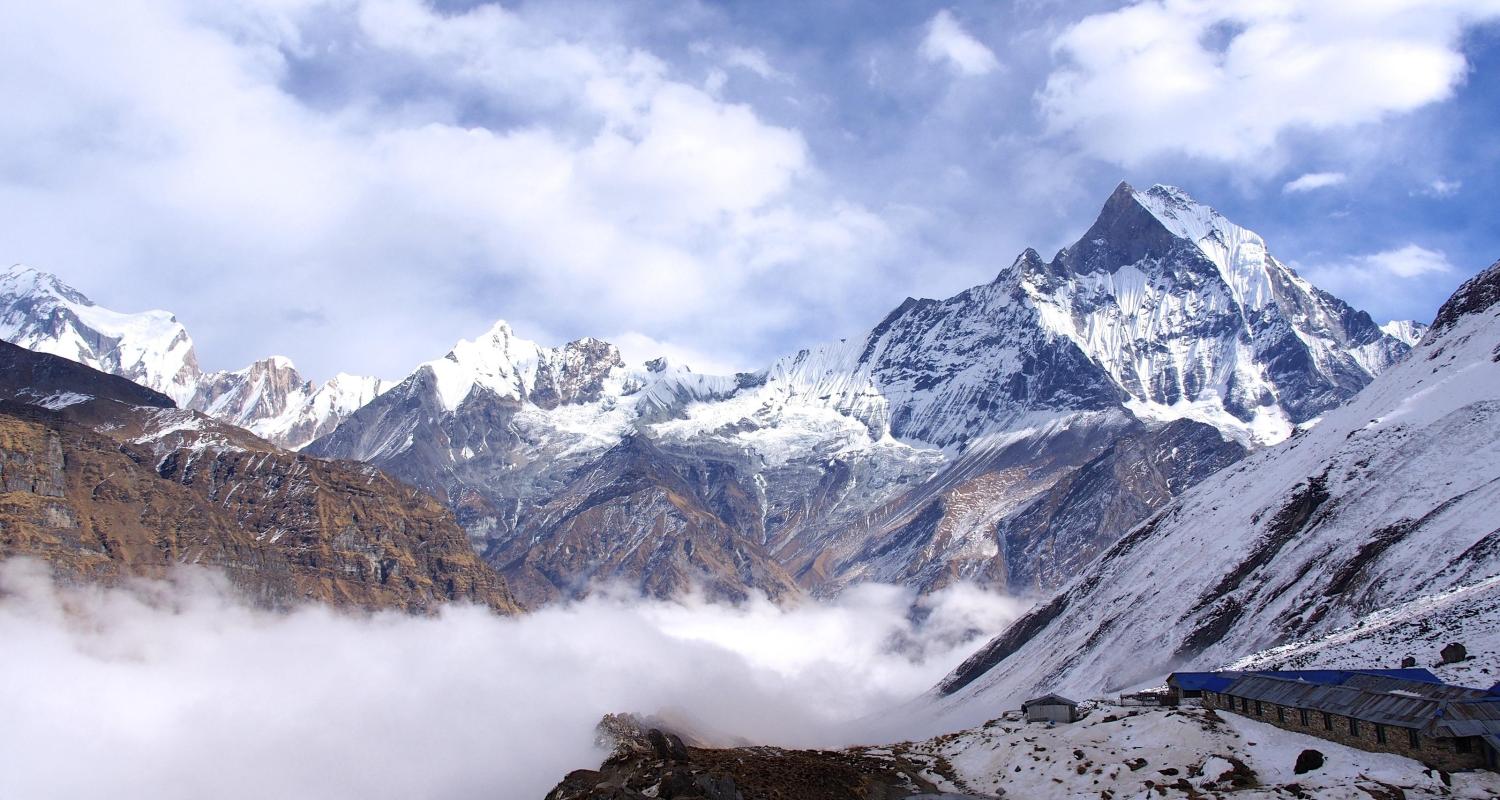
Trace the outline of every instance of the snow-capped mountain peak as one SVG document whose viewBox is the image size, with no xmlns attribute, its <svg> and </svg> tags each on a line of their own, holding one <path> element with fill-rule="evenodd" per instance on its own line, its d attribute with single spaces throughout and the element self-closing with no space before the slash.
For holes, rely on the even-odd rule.
<svg viewBox="0 0 1500 800">
<path fill-rule="evenodd" d="M 57 355 L 102 371 L 118 375 L 169 396 L 178 406 L 203 412 L 284 446 L 298 448 L 329 431 L 346 416 L 388 386 L 377 379 L 343 375 L 316 389 L 298 373 L 290 358 L 275 355 L 235 371 L 201 372 L 190 335 L 174 315 L 165 311 L 121 313 L 100 306 L 52 274 L 19 264 L 0 275 L 0 338 L 35 351 Z"/>
<path fill-rule="evenodd" d="M 1393 320 L 1381 325 L 1381 330 L 1387 335 L 1413 347 L 1421 340 L 1428 330 L 1428 325 L 1414 320 Z"/>
<path fill-rule="evenodd" d="M 1262 238 L 1176 188 L 1158 185 L 1142 193 L 1122 182 L 1107 201 L 1096 221 L 1080 240 L 1045 265 L 1030 252 L 1017 261 L 1021 285 L 1048 330 L 1073 341 L 1130 396 L 1132 411 L 1143 418 L 1161 420 L 1189 418 L 1207 422 L 1245 441 L 1272 444 L 1344 400 L 1404 354 L 1410 346 L 1383 333 L 1369 317 L 1312 286 L 1270 255 Z"/>
<path fill-rule="evenodd" d="M 157 310 L 125 315 L 99 306 L 52 274 L 24 265 L 15 265 L 0 276 L 0 337 L 29 349 L 64 357 L 102 371 L 117 374 L 168 395 L 181 406 L 192 398 L 199 369 L 191 338 L 173 314 Z"/>
<path fill-rule="evenodd" d="M 516 335 L 507 322 L 500 320 L 475 340 L 460 340 L 443 358 L 428 362 L 418 368 L 431 371 L 441 406 L 451 414 L 467 399 L 476 387 L 483 387 L 503 399 L 530 402 L 543 408 L 598 398 L 605 379 L 613 370 L 624 367 L 623 359 L 614 345 L 592 337 L 584 337 L 558 347 L 546 347 Z"/>
</svg>

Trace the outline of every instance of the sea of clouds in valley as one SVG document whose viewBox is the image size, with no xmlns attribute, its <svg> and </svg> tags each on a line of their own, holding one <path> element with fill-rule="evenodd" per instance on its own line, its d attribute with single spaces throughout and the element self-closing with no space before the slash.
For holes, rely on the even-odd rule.
<svg viewBox="0 0 1500 800">
<path fill-rule="evenodd" d="M 117 588 L 55 586 L 41 564 L 17 558 L 0 567 L 0 797 L 229 798 L 539 798 L 569 770 L 598 764 L 593 727 L 606 711 L 637 711 L 690 721 L 701 729 L 787 745 L 834 745 L 861 739 L 860 719 L 925 690 L 988 636 L 1025 610 L 1018 601 L 959 585 L 926 600 L 914 615 L 910 591 L 880 584 L 857 587 L 834 601 L 781 608 L 763 599 L 732 605 L 701 600 L 647 601 L 609 593 L 507 619 L 473 607 L 451 607 L 430 618 L 389 612 L 362 616 L 315 605 L 284 614 L 250 608 L 238 601 L 220 574 L 184 568 L 167 581 L 141 581 Z"/>
</svg>

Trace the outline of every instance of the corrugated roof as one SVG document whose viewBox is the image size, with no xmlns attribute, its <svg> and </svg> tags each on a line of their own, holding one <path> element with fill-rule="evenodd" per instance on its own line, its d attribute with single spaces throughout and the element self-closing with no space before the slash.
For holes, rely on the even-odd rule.
<svg viewBox="0 0 1500 800">
<path fill-rule="evenodd" d="M 1023 711 L 1033 705 L 1059 705 L 1078 706 L 1076 702 L 1056 694 L 1049 694 L 1023 702 L 1022 707 Z"/>
<path fill-rule="evenodd" d="M 1176 672 L 1168 676 L 1168 683 L 1186 691 L 1207 691 L 1222 692 L 1235 680 L 1246 675 L 1261 675 L 1296 680 L 1323 685 L 1342 685 L 1358 677 L 1380 677 L 1443 686 L 1442 680 L 1425 668 L 1409 668 L 1404 669 L 1354 670 L 1272 670 L 1193 672 Z"/>
<path fill-rule="evenodd" d="M 1241 672 L 1176 672 L 1168 676 L 1168 684 L 1176 687 L 1184 691 L 1208 691 L 1221 692 L 1245 673 Z"/>
<path fill-rule="evenodd" d="M 1351 680 L 1345 685 L 1326 685 L 1266 675 L 1247 675 L 1234 682 L 1225 692 L 1230 695 L 1286 706 L 1331 713 L 1372 723 L 1419 729 L 1440 736 L 1470 736 L 1500 733 L 1500 702 L 1477 690 L 1369 676 Z"/>
</svg>

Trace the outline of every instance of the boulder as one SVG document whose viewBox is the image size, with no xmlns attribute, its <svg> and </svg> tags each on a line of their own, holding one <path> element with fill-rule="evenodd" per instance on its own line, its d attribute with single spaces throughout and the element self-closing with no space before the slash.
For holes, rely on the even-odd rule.
<svg viewBox="0 0 1500 800">
<path fill-rule="evenodd" d="M 1300 775 L 1315 770 L 1320 769 L 1324 764 L 1325 760 L 1324 756 L 1320 751 L 1313 749 L 1304 749 L 1298 756 L 1294 768 L 1294 773 Z"/>
</svg>

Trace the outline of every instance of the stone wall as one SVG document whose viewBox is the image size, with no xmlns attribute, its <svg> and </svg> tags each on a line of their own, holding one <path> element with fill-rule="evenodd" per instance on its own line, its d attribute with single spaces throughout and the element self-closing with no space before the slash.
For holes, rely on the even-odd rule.
<svg viewBox="0 0 1500 800">
<path fill-rule="evenodd" d="M 1204 707 L 1228 711 L 1284 729 L 1314 736 L 1369 751 L 1391 753 L 1415 759 L 1427 765 L 1448 771 L 1455 771 L 1486 767 L 1483 746 L 1473 741 L 1470 753 L 1459 753 L 1454 739 L 1418 735 L 1417 747 L 1411 747 L 1408 728 L 1387 725 L 1381 726 L 1362 720 L 1357 720 L 1357 733 L 1351 733 L 1349 717 L 1330 713 L 1331 731 L 1325 721 L 1325 712 L 1307 709 L 1307 725 L 1302 724 L 1301 711 L 1295 707 L 1278 705 L 1270 702 L 1249 700 L 1248 710 L 1242 710 L 1239 699 L 1220 693 L 1204 692 Z M 1383 729 L 1385 741 L 1381 743 L 1379 729 Z"/>
</svg>

